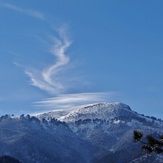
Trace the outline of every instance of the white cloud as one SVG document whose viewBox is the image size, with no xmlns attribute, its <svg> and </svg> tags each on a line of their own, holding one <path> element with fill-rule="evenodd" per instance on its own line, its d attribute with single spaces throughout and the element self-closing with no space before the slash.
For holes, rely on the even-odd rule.
<svg viewBox="0 0 163 163">
<path fill-rule="evenodd" d="M 65 29 L 63 28 L 61 28 L 58 30 L 59 34 L 59 38 L 53 37 L 53 41 L 54 41 L 53 45 L 50 50 L 50 53 L 55 57 L 56 61 L 55 63 L 40 71 L 41 70 L 29 69 L 31 70 L 26 70 L 25 73 L 30 77 L 32 85 L 37 87 L 51 94 L 56 95 L 61 93 L 65 91 L 65 86 L 58 78 L 59 73 L 65 69 L 65 67 L 69 62 L 69 58 L 65 53 L 68 47 L 70 46 L 71 42 L 66 36 L 65 33 Z"/>
<path fill-rule="evenodd" d="M 34 10 L 26 9 L 21 8 L 11 4 L 4 4 L 3 6 L 7 8 L 18 12 L 23 13 L 27 15 L 29 15 L 43 20 L 45 17 L 43 16 L 44 15 L 39 12 Z"/>
<path fill-rule="evenodd" d="M 81 93 L 69 94 L 65 94 L 67 87 L 70 88 L 69 84 L 73 84 L 69 82 L 67 86 L 65 81 L 68 81 L 67 76 L 62 77 L 61 79 L 61 72 L 65 72 L 67 69 L 66 65 L 70 62 L 70 58 L 66 55 L 66 51 L 69 47 L 71 44 L 71 42 L 66 36 L 65 28 L 61 28 L 58 30 L 59 38 L 53 37 L 53 45 L 50 50 L 49 52 L 54 56 L 55 63 L 41 70 L 31 69 L 26 70 L 25 73 L 30 77 L 31 83 L 34 86 L 55 96 L 56 97 L 50 98 L 48 98 L 34 103 L 35 106 L 42 106 L 45 110 L 45 108 L 52 109 L 68 109 L 76 106 L 105 101 L 111 100 L 112 98 L 113 97 L 117 95 L 117 92 L 95 92 Z M 75 88 L 80 86 L 75 84 Z"/>
<path fill-rule="evenodd" d="M 88 104 L 97 102 L 108 101 L 108 99 L 111 99 L 112 97 L 117 95 L 117 92 L 93 92 L 95 93 L 91 92 L 89 93 L 85 93 L 67 94 L 63 94 L 53 98 L 48 98 L 42 101 L 37 102 L 33 103 L 38 106 L 43 106 L 49 109 L 49 108 L 54 109 L 69 109 L 76 106 Z"/>
<path fill-rule="evenodd" d="M 55 109 L 68 109 L 76 106 L 105 101 L 111 100 L 112 98 L 113 97 L 117 95 L 117 92 L 95 92 L 81 93 L 69 94 L 65 94 L 67 91 L 68 93 L 67 88 L 71 88 L 70 84 L 71 85 L 75 86 L 75 88 L 80 86 L 78 84 L 70 83 L 67 74 L 63 77 L 61 73 L 65 74 L 66 71 L 69 67 L 70 59 L 68 55 L 66 55 L 66 50 L 70 47 L 71 43 L 71 42 L 66 35 L 66 29 L 61 27 L 58 31 L 58 37 L 52 37 L 53 43 L 49 51 L 54 58 L 54 63 L 41 69 L 41 70 L 33 68 L 29 68 L 25 70 L 26 75 L 30 78 L 31 85 L 32 85 L 56 97 L 51 98 L 48 98 L 34 103 L 35 106 L 40 106 L 44 108 L 43 110 L 45 111 L 45 108 L 54 110 Z M 16 62 L 14 62 L 15 65 L 19 66 L 21 65 Z"/>
</svg>

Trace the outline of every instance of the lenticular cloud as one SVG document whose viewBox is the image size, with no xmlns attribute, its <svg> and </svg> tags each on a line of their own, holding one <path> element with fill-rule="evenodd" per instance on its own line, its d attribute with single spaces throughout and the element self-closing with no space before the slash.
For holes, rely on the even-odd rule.
<svg viewBox="0 0 163 163">
<path fill-rule="evenodd" d="M 107 100 L 107 99 L 115 94 L 115 92 L 106 93 L 102 92 L 90 92 L 88 93 L 84 93 L 66 94 L 58 95 L 57 97 L 49 98 L 43 100 L 38 102 L 35 102 L 35 105 L 40 106 L 46 106 L 47 108 L 56 109 L 69 109 L 76 106 L 88 104 L 97 102 L 101 102 Z"/>
</svg>

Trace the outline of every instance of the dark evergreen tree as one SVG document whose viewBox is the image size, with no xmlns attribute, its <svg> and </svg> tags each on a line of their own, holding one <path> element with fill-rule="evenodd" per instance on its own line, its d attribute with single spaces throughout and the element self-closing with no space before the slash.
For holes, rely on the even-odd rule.
<svg viewBox="0 0 163 163">
<path fill-rule="evenodd" d="M 0 159 L 0 163 L 22 163 L 20 161 L 15 158 L 10 156 L 4 155 L 5 156 L 1 156 Z"/>
<path fill-rule="evenodd" d="M 143 144 L 142 149 L 143 150 L 147 151 L 148 153 L 155 152 L 158 154 L 163 153 L 163 135 L 159 137 L 161 138 L 158 139 L 156 138 L 152 135 L 147 135 L 146 137 L 146 141 L 142 141 L 143 136 L 143 132 L 135 130 L 134 129 L 133 136 L 133 140 L 136 142 L 141 142 Z"/>
</svg>

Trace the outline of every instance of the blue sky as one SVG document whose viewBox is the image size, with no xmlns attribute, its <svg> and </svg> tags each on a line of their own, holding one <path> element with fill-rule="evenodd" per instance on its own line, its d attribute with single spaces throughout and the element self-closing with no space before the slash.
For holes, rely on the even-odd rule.
<svg viewBox="0 0 163 163">
<path fill-rule="evenodd" d="M 135 1 L 127 0 L 123 1 L 119 0 L 106 0 L 100 1 L 96 0 L 92 1 L 60 0 L 49 1 L 41 0 L 16 1 L 6 0 L 0 2 L 0 92 L 0 114 L 8 114 L 37 113 L 55 109 L 72 107 L 77 105 L 103 101 L 119 101 L 128 104 L 133 110 L 146 115 L 152 115 L 162 118 L 163 114 L 163 76 L 162 72 L 163 68 L 163 22 L 162 18 L 163 14 L 163 2 L 160 0 L 155 1 L 149 0 L 139 0 Z"/>
</svg>

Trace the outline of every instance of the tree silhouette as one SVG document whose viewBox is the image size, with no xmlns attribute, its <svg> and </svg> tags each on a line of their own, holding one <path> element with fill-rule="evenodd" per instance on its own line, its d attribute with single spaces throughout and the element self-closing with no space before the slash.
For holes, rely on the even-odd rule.
<svg viewBox="0 0 163 163">
<path fill-rule="evenodd" d="M 0 163 L 22 163 L 20 161 L 15 158 L 10 156 L 4 155 L 5 156 L 1 156 L 0 159 Z"/>
<path fill-rule="evenodd" d="M 163 134 L 162 137 L 161 135 L 159 139 L 155 138 L 153 137 L 155 136 L 149 135 L 146 136 L 146 141 L 144 141 L 146 142 L 142 141 L 143 136 L 143 132 L 135 130 L 134 130 L 133 134 L 133 138 L 134 142 L 139 142 L 143 144 L 142 149 L 143 151 L 147 151 L 148 153 L 155 152 L 158 154 L 163 153 Z"/>
</svg>

